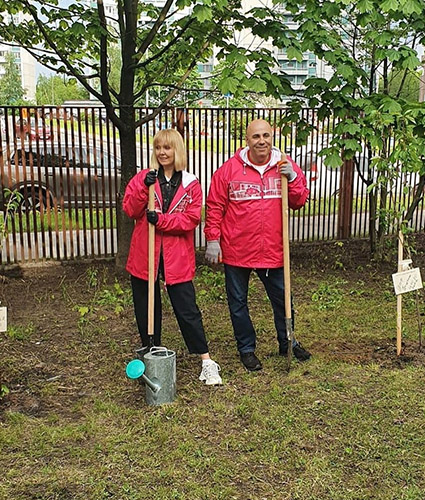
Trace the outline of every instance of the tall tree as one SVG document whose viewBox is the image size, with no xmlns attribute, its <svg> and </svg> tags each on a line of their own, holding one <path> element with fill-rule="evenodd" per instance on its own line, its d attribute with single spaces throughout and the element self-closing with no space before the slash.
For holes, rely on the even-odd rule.
<svg viewBox="0 0 425 500">
<path fill-rule="evenodd" d="M 88 91 L 80 85 L 79 85 L 75 79 L 64 78 L 57 75 L 52 75 L 48 76 L 44 75 L 40 75 L 37 82 L 36 91 L 36 101 L 38 105 L 50 105 L 61 106 L 66 100 L 83 100 L 88 99 L 89 95 Z"/>
<path fill-rule="evenodd" d="M 0 105 L 20 105 L 24 103 L 25 90 L 22 85 L 21 72 L 16 62 L 14 54 L 11 52 L 6 52 L 4 68 L 5 68 L 5 72 L 0 78 Z"/>
<path fill-rule="evenodd" d="M 341 166 L 342 158 L 349 159 L 362 150 L 369 158 L 369 170 L 365 176 L 359 171 L 360 176 L 368 186 L 370 217 L 369 233 L 372 253 L 378 258 L 384 253 L 383 240 L 389 225 L 408 221 L 422 196 L 425 179 L 425 144 L 423 140 L 425 128 L 425 104 L 403 98 L 400 93 L 393 95 L 390 91 L 390 72 L 400 72 L 402 76 L 400 83 L 401 89 L 406 84 L 408 74 L 416 71 L 420 64 L 418 56 L 418 44 L 425 42 L 425 0 L 335 0 L 287 0 L 285 6 L 299 24 L 298 33 L 301 50 L 310 50 L 333 69 L 333 75 L 328 80 L 316 77 L 307 80 L 305 94 L 311 106 L 319 106 L 319 117 L 336 116 L 339 122 L 333 131 L 333 138 L 330 146 L 322 151 L 329 166 Z M 387 209 L 391 205 L 391 193 L 396 179 L 400 177 L 400 173 L 417 172 L 421 175 L 419 185 L 409 206 L 399 206 L 397 211 Z M 292 102 L 295 111 L 301 106 L 301 102 Z M 301 57 L 297 50 L 292 51 L 293 57 Z M 382 88 L 377 87 L 378 78 L 382 79 Z"/>
<path fill-rule="evenodd" d="M 122 169 L 121 194 L 136 171 L 136 129 L 159 114 L 184 87 L 185 82 L 198 63 L 207 60 L 215 45 L 221 58 L 244 59 L 245 85 L 252 90 L 267 91 L 277 97 L 289 87 L 285 78 L 271 73 L 275 63 L 271 51 L 264 49 L 239 48 L 232 35 L 248 27 L 261 35 L 267 32 L 267 36 L 278 28 L 270 11 L 242 13 L 240 0 L 165 0 L 162 7 L 136 0 L 116 0 L 116 15 L 106 12 L 103 0 L 98 0 L 88 6 L 87 2 L 74 1 L 64 6 L 57 0 L 34 2 L 30 0 L 0 0 L 0 12 L 24 13 L 19 23 L 8 23 L 0 18 L 0 28 L 6 43 L 15 43 L 25 48 L 44 66 L 73 77 L 96 98 L 104 104 L 109 117 L 119 131 Z M 152 113 L 136 121 L 135 106 L 148 90 L 156 87 L 166 81 L 169 91 Z M 133 225 L 118 206 L 119 245 L 117 263 L 122 266 L 126 258 Z M 112 48 L 120 47 L 119 89 L 110 81 Z M 238 81 L 233 75 L 222 80 L 233 94 L 238 94 Z M 280 40 L 286 40 L 286 35 L 280 34 Z"/>
</svg>

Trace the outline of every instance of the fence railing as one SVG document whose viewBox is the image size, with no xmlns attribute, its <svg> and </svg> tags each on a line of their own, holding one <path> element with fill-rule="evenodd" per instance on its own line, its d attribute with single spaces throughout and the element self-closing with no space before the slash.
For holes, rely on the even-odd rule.
<svg viewBox="0 0 425 500">
<path fill-rule="evenodd" d="M 6 209 L 5 188 L 22 194 L 22 202 L 6 220 L 8 236 L 1 241 L 1 263 L 53 259 L 65 260 L 83 257 L 101 257 L 114 256 L 117 250 L 116 217 L 117 196 L 121 180 L 120 143 L 118 131 L 101 107 L 2 107 L 0 111 L 0 145 L 1 217 L 5 217 Z M 302 109 L 299 118 L 313 126 L 304 146 L 297 146 L 296 122 L 282 130 L 286 109 L 233 109 L 175 108 L 164 110 L 152 121 L 140 127 L 137 132 L 137 163 L 139 168 L 149 168 L 153 135 L 162 128 L 175 127 L 183 134 L 187 150 L 188 169 L 199 178 L 205 199 L 213 172 L 239 148 L 245 144 L 245 129 L 253 118 L 263 118 L 269 121 L 274 131 L 274 145 L 285 151 L 298 163 L 305 173 L 310 191 L 310 200 L 300 211 L 291 214 L 290 228 L 292 240 L 309 241 L 368 236 L 369 223 L 367 187 L 361 178 L 370 168 L 366 154 L 360 153 L 357 159 L 357 167 L 346 165 L 344 170 L 326 168 L 318 153 L 331 142 L 335 119 L 319 120 L 315 109 Z M 414 173 L 397 177 L 392 189 L 391 205 L 408 204 L 411 200 L 417 180 Z M 418 232 L 424 228 L 424 208 L 422 199 L 411 225 Z M 201 224 L 197 230 L 195 243 L 199 248 L 205 244 Z M 146 108 L 137 108 L 136 113 L 140 119 L 150 111 Z"/>
</svg>

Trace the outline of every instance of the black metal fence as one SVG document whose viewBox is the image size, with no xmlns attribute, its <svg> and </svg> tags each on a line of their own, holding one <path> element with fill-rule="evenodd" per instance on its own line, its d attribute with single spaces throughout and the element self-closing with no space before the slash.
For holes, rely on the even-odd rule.
<svg viewBox="0 0 425 500">
<path fill-rule="evenodd" d="M 121 164 L 118 132 L 101 107 L 0 107 L 0 161 L 1 201 L 0 224 L 6 224 L 8 236 L 1 236 L 1 263 L 9 263 L 52 259 L 65 260 L 86 257 L 114 256 L 117 250 L 116 215 L 117 194 L 119 190 Z M 163 110 L 156 119 L 141 126 L 137 132 L 137 162 L 139 168 L 149 168 L 153 135 L 162 128 L 176 127 L 185 138 L 189 170 L 199 177 L 205 198 L 214 171 L 245 143 L 245 129 L 253 118 L 264 118 L 270 122 L 274 131 L 274 144 L 297 161 L 305 173 L 310 191 L 310 201 L 298 212 L 291 214 L 291 236 L 293 240 L 309 241 L 368 236 L 369 222 L 367 188 L 361 177 L 370 168 L 366 154 L 360 153 L 348 181 L 339 169 L 327 169 L 318 153 L 330 143 L 336 119 L 320 121 L 314 109 L 303 109 L 298 118 L 310 124 L 313 128 L 303 146 L 296 146 L 296 123 L 291 123 L 289 128 L 282 128 L 287 109 L 230 109 L 181 108 Z M 409 206 L 417 180 L 415 174 L 399 175 L 393 184 L 390 206 Z M 413 230 L 420 231 L 424 226 L 424 208 L 422 199 L 412 223 Z M 196 244 L 199 248 L 205 244 L 201 224 L 196 233 Z M 141 118 L 147 114 L 149 109 L 139 108 L 136 115 Z M 347 186 L 350 198 L 344 192 Z"/>
</svg>

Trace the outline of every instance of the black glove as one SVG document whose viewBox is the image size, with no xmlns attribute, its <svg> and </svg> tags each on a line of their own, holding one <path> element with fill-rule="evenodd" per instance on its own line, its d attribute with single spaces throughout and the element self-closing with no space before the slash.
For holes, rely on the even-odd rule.
<svg viewBox="0 0 425 500">
<path fill-rule="evenodd" d="M 155 184 L 157 176 L 157 171 L 155 170 L 150 170 L 147 174 L 144 180 L 145 185 L 148 187 L 153 184 Z"/>
<path fill-rule="evenodd" d="M 156 211 L 152 210 L 148 210 L 147 213 L 147 218 L 148 222 L 154 225 L 156 225 L 158 221 L 158 215 Z"/>
</svg>

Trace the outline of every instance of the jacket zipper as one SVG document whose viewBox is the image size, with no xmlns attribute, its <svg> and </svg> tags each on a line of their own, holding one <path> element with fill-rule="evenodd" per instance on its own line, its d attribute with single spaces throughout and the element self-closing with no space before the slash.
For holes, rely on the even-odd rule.
<svg viewBox="0 0 425 500">
<path fill-rule="evenodd" d="M 172 208 L 168 213 L 172 213 L 185 197 L 189 196 L 188 195 L 186 192 Z"/>
<path fill-rule="evenodd" d="M 168 213 L 171 214 L 180 203 L 187 195 L 187 193 L 184 193 L 184 194 L 172 208 Z M 166 286 L 165 267 L 164 265 L 164 285 L 166 288 Z M 163 238 L 161 234 L 161 236 L 161 252 L 162 250 L 162 244 Z M 162 211 L 162 205 L 161 207 L 161 213 Z M 161 206 L 161 203 L 160 204 Z"/>
</svg>

